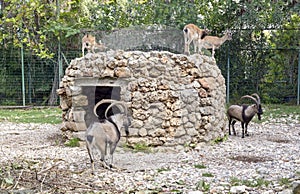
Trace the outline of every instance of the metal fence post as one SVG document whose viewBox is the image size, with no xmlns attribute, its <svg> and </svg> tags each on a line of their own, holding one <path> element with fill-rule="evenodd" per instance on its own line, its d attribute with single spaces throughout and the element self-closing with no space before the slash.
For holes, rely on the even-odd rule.
<svg viewBox="0 0 300 194">
<path fill-rule="evenodd" d="M 228 55 L 227 58 L 228 56 L 227 61 L 227 79 L 226 94 L 226 101 L 228 104 L 230 99 L 229 97 L 230 93 L 229 89 L 230 91 L 229 83 L 230 85 L 230 60 L 229 53 L 228 51 Z"/>
<path fill-rule="evenodd" d="M 23 106 L 25 106 L 25 82 L 24 67 L 24 55 L 23 42 L 21 45 L 21 58 L 22 74 L 22 92 Z"/>
</svg>

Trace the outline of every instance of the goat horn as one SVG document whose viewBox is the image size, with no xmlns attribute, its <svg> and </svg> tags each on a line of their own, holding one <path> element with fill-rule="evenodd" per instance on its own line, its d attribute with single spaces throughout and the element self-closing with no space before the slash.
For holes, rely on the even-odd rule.
<svg viewBox="0 0 300 194">
<path fill-rule="evenodd" d="M 243 96 L 242 95 L 241 99 L 244 98 L 249 98 L 255 101 L 257 105 L 258 103 L 257 98 L 256 100 L 253 96 L 247 95 Z"/>
<path fill-rule="evenodd" d="M 93 113 L 94 111 L 95 116 L 99 117 L 97 114 L 97 109 L 101 104 L 110 103 L 116 102 L 116 100 L 110 99 L 103 99 L 97 103 L 94 107 Z"/>
<path fill-rule="evenodd" d="M 116 101 L 112 103 L 107 107 L 107 108 L 105 112 L 105 116 L 106 120 L 108 118 L 107 115 L 107 114 L 110 108 L 111 109 L 113 106 L 117 106 L 118 108 L 121 107 L 117 105 L 121 105 L 124 113 L 126 115 L 128 115 L 128 110 L 126 105 L 125 102 L 120 101 Z"/>
<path fill-rule="evenodd" d="M 258 104 L 260 104 L 260 98 L 258 94 L 257 93 L 253 93 L 252 95 L 251 93 L 251 96 L 255 96 L 257 99 Z"/>
</svg>

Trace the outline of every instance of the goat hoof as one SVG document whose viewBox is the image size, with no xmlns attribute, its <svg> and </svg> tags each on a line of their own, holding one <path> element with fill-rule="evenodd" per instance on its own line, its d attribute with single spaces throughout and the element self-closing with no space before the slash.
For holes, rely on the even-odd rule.
<svg viewBox="0 0 300 194">
<path fill-rule="evenodd" d="M 248 134 L 246 134 L 246 136 L 251 136 Z"/>
</svg>

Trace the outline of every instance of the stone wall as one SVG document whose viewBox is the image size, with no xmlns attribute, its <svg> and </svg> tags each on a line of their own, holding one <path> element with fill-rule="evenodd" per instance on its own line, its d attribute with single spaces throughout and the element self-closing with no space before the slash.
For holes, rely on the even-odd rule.
<svg viewBox="0 0 300 194">
<path fill-rule="evenodd" d="M 105 45 L 110 49 L 117 50 L 132 50 L 130 51 L 139 50 L 157 50 L 155 49 L 165 50 L 166 48 L 170 51 L 176 53 L 183 53 L 184 38 L 183 37 L 183 31 L 179 29 L 173 28 L 168 26 L 156 25 L 150 26 L 139 26 L 120 29 L 112 32 L 106 35 L 101 36 L 100 38 Z"/>
<path fill-rule="evenodd" d="M 61 97 L 61 107 L 63 111 L 63 131 L 84 131 L 89 124 L 97 120 L 92 111 L 95 104 L 99 100 L 95 91 L 102 87 L 120 88 L 115 92 L 120 100 L 125 101 L 129 108 L 132 119 L 132 124 L 129 129 L 130 132 L 129 143 L 144 143 L 148 145 L 158 146 L 163 145 L 167 146 L 184 145 L 191 143 L 208 142 L 224 135 L 226 119 L 225 110 L 225 82 L 220 70 L 217 66 L 215 60 L 210 57 L 204 56 L 197 54 L 189 56 L 167 52 L 146 52 L 136 51 L 128 52 L 120 51 L 111 51 L 92 54 L 88 54 L 84 57 L 72 60 L 69 66 L 66 70 L 57 92 Z"/>
</svg>

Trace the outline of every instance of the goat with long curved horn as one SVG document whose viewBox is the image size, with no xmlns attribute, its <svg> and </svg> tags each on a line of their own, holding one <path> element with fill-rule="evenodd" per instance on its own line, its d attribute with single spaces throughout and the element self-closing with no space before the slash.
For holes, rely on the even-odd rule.
<svg viewBox="0 0 300 194">
<path fill-rule="evenodd" d="M 105 117 L 106 119 L 108 118 L 107 114 L 110 109 L 114 106 L 117 106 L 118 108 L 120 110 L 120 107 L 124 110 L 121 110 L 125 115 L 128 115 L 128 109 L 126 104 L 124 103 L 126 102 L 118 101 L 114 101 L 116 102 L 112 102 L 106 109 L 105 113 Z M 117 105 L 122 105 L 120 106 Z"/>
<path fill-rule="evenodd" d="M 112 168 L 113 164 L 113 154 L 119 141 L 121 136 L 120 130 L 123 126 L 125 129 L 127 137 L 129 133 L 128 128 L 131 124 L 130 120 L 128 116 L 128 110 L 126 104 L 122 102 L 110 99 L 103 99 L 96 104 L 94 108 L 94 113 L 98 118 L 97 109 L 101 104 L 110 103 L 105 112 L 105 119 L 103 119 L 90 125 L 86 133 L 86 144 L 92 167 L 92 171 L 94 174 L 94 159 L 93 148 L 100 150 L 101 154 L 101 161 L 103 161 L 106 168 L 107 167 Z M 117 106 L 121 112 L 108 116 L 108 112 L 113 106 Z M 109 149 L 107 153 L 108 147 Z"/>
<path fill-rule="evenodd" d="M 251 95 L 246 95 L 241 97 L 241 99 L 246 98 L 252 99 L 255 103 L 256 104 L 248 105 L 231 105 L 228 109 L 227 114 L 229 121 L 229 135 L 231 135 L 230 126 L 232 126 L 233 132 L 235 136 L 236 134 L 236 130 L 235 132 L 234 123 L 235 125 L 236 121 L 240 121 L 242 126 L 242 138 L 244 138 L 244 134 L 248 135 L 247 128 L 248 124 L 256 114 L 258 115 L 258 119 L 261 120 L 261 116 L 263 113 L 260 101 L 260 98 L 258 94 L 255 93 Z M 252 97 L 255 96 L 256 98 Z"/>
<path fill-rule="evenodd" d="M 118 101 L 111 103 L 107 108 L 105 112 L 105 118 L 108 119 L 109 119 L 108 115 L 107 114 L 110 109 L 114 106 L 117 106 L 120 111 L 120 107 L 124 109 L 122 110 L 121 110 L 124 115 L 124 116 L 128 118 L 128 109 L 126 104 L 124 104 L 126 103 L 121 101 Z M 125 121 L 123 124 L 124 128 L 125 128 L 126 136 L 128 139 L 129 132 L 128 128 L 131 124 L 130 119 L 127 120 L 128 122 Z M 126 140 L 127 142 L 127 139 Z"/>
<path fill-rule="evenodd" d="M 260 104 L 260 98 L 258 94 L 257 93 L 253 93 L 252 95 L 251 93 L 251 96 L 255 96 L 257 99 L 257 103 Z"/>
<path fill-rule="evenodd" d="M 97 103 L 96 104 L 94 107 L 93 111 L 95 115 L 95 116 L 99 117 L 99 115 L 97 113 L 97 109 L 100 105 L 105 104 L 110 104 L 118 101 L 111 99 L 103 99 L 101 100 Z"/>
</svg>

